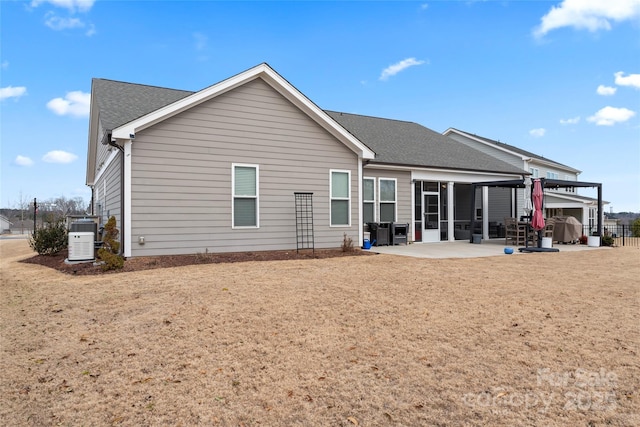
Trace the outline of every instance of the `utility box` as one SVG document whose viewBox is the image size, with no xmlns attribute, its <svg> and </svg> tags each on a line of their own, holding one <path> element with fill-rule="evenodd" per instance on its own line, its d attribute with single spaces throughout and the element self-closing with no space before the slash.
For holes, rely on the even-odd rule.
<svg viewBox="0 0 640 427">
<path fill-rule="evenodd" d="M 370 236 L 371 243 L 375 246 L 389 245 L 390 241 L 390 223 L 372 223 L 367 224 L 369 228 Z"/>
<path fill-rule="evenodd" d="M 391 223 L 391 232 L 390 230 L 391 244 L 396 245 L 403 243 L 406 245 L 408 241 L 408 237 L 409 225 L 408 223 L 397 223 L 393 222 L 395 223 Z"/>
<path fill-rule="evenodd" d="M 68 236 L 69 241 L 68 244 L 68 261 L 90 261 L 95 259 L 94 252 L 94 232 L 70 232 Z"/>
</svg>

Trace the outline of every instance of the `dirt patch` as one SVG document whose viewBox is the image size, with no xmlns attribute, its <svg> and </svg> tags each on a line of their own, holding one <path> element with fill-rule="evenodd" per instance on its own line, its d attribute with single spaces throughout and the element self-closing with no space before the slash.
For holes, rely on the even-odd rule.
<svg viewBox="0 0 640 427">
<path fill-rule="evenodd" d="M 16 262 L 32 255 L 25 241 L 0 241 L 0 425 L 218 425 L 222 426 L 295 425 L 367 426 L 378 425 L 502 426 L 525 425 L 565 426 L 640 425 L 640 250 L 636 248 L 606 248 L 587 251 L 464 259 L 418 259 L 385 255 L 260 262 L 204 264 L 109 275 L 70 276 L 38 265 Z"/>
<path fill-rule="evenodd" d="M 64 250 L 53 256 L 35 255 L 19 262 L 40 265 L 55 269 L 64 273 L 76 275 L 90 275 L 137 271 L 193 265 L 246 262 L 253 261 L 295 260 L 314 259 L 321 259 L 350 256 L 373 255 L 373 253 L 357 249 L 350 251 L 343 251 L 339 249 L 327 249 L 309 250 L 305 249 L 300 251 L 268 251 L 233 253 L 202 253 L 190 255 L 155 256 L 131 258 L 126 260 L 122 269 L 117 270 L 103 271 L 98 263 L 90 262 L 69 264 L 64 261 L 68 258 L 68 251 Z"/>
</svg>

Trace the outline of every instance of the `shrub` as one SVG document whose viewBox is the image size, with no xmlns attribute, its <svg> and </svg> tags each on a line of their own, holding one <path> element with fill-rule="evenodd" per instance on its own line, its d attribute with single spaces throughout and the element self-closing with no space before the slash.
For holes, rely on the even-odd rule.
<svg viewBox="0 0 640 427">
<path fill-rule="evenodd" d="M 344 232 L 343 241 L 341 247 L 341 248 L 343 252 L 351 252 L 355 250 L 354 246 L 353 239 L 350 237 L 345 233 Z"/>
<path fill-rule="evenodd" d="M 98 249 L 98 258 L 103 262 L 101 265 L 102 270 L 105 271 L 119 269 L 123 268 L 124 264 L 124 258 L 118 254 L 114 254 L 110 252 L 104 248 Z"/>
<path fill-rule="evenodd" d="M 63 220 L 58 220 L 57 221 L 48 223 L 43 227 L 35 230 L 33 235 L 29 239 L 29 246 L 40 255 L 54 255 L 67 248 L 68 244 L 68 240 L 67 231 Z"/>
<path fill-rule="evenodd" d="M 614 238 L 610 235 L 607 234 L 601 237 L 601 245 L 604 246 L 613 246 L 614 244 Z"/>
<path fill-rule="evenodd" d="M 103 247 L 98 250 L 98 258 L 103 262 L 101 267 L 103 271 L 117 269 L 121 269 L 124 265 L 124 258 L 119 254 L 120 244 L 117 240 L 120 231 L 116 227 L 116 220 L 114 216 L 111 216 L 105 225 L 103 239 Z"/>
<path fill-rule="evenodd" d="M 633 237 L 640 237 L 640 217 L 638 218 L 636 218 L 631 224 L 631 228 Z"/>
<path fill-rule="evenodd" d="M 582 235 L 579 239 L 580 244 L 587 244 L 588 241 L 588 237 L 586 235 Z"/>
</svg>

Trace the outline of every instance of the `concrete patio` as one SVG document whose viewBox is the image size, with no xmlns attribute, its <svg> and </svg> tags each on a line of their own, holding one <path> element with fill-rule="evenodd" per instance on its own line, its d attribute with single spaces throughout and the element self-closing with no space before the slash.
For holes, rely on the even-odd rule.
<svg viewBox="0 0 640 427">
<path fill-rule="evenodd" d="M 462 241 L 448 242 L 424 243 L 416 243 L 404 245 L 372 247 L 370 251 L 378 253 L 405 256 L 420 258 L 470 258 L 494 256 L 535 256 L 535 254 L 527 253 L 522 253 L 518 251 L 518 247 L 511 246 L 514 250 L 513 255 L 506 255 L 503 250 L 506 247 L 504 238 L 498 239 L 482 240 L 482 244 L 473 244 L 466 240 Z M 567 252 L 605 249 L 611 249 L 604 247 L 590 247 L 586 245 L 574 244 L 555 244 L 552 246 L 562 252 Z"/>
</svg>

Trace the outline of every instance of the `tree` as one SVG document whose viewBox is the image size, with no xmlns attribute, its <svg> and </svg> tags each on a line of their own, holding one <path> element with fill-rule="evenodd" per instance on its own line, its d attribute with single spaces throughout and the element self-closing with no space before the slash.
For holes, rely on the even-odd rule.
<svg viewBox="0 0 640 427">
<path fill-rule="evenodd" d="M 638 218 L 637 218 L 632 222 L 631 227 L 633 237 L 640 237 L 640 217 Z"/>
</svg>

